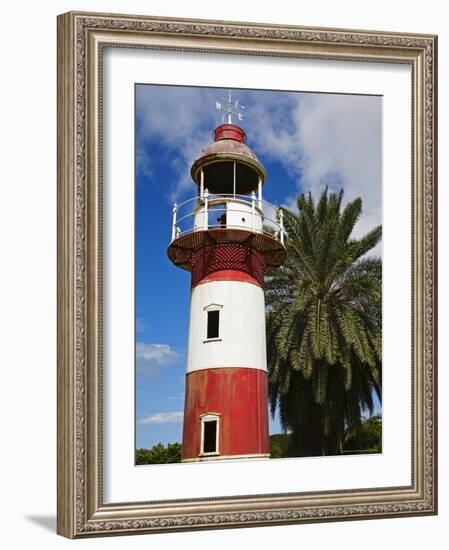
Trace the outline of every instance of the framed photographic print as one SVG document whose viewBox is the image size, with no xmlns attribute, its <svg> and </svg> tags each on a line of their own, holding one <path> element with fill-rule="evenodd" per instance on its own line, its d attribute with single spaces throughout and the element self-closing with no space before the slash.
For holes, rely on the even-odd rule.
<svg viewBox="0 0 449 550">
<path fill-rule="evenodd" d="M 437 510 L 436 365 L 436 36 L 71 12 L 58 17 L 58 533 L 71 538 L 92 536 L 435 514 Z"/>
</svg>

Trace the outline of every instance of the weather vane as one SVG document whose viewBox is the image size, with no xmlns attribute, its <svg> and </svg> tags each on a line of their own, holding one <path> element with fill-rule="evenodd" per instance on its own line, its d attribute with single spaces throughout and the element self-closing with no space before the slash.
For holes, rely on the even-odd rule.
<svg viewBox="0 0 449 550">
<path fill-rule="evenodd" d="M 245 109 L 245 106 L 241 104 L 239 100 L 232 100 L 232 93 L 229 89 L 228 97 L 227 99 L 218 97 L 219 101 L 216 101 L 216 109 L 225 111 L 222 118 L 223 124 L 227 120 L 227 124 L 232 124 L 232 115 L 236 116 L 239 121 L 243 121 L 244 116 L 242 111 Z"/>
</svg>

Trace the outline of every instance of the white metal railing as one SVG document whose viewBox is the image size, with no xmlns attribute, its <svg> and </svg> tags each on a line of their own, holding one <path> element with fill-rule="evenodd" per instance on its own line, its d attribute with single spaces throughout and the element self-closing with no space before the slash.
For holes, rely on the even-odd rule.
<svg viewBox="0 0 449 550">
<path fill-rule="evenodd" d="M 276 207 L 256 196 L 254 192 L 250 195 L 227 194 L 215 195 L 209 193 L 206 188 L 202 196 L 196 196 L 179 204 L 175 203 L 172 210 L 172 224 L 171 241 L 190 232 L 219 228 L 226 229 L 245 229 L 250 231 L 269 235 L 284 244 L 285 234 L 282 209 L 279 209 L 279 220 L 275 219 L 266 214 L 268 209 L 276 213 Z M 221 212 L 225 214 L 251 214 L 251 225 L 226 223 L 210 223 L 209 216 L 212 213 L 216 214 Z M 201 228 L 194 223 L 202 217 Z M 242 205 L 240 209 L 234 206 Z M 268 230 L 273 228 L 274 232 Z"/>
</svg>

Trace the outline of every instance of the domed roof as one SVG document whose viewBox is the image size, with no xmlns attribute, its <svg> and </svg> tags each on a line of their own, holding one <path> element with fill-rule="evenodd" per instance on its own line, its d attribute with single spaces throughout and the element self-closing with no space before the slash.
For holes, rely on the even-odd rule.
<svg viewBox="0 0 449 550">
<path fill-rule="evenodd" d="M 235 154 L 245 156 L 250 158 L 254 160 L 258 160 L 256 156 L 252 150 L 244 143 L 239 142 L 232 139 L 221 139 L 220 141 L 216 141 L 204 149 L 200 157 L 206 157 L 210 155 L 223 154 Z"/>
</svg>

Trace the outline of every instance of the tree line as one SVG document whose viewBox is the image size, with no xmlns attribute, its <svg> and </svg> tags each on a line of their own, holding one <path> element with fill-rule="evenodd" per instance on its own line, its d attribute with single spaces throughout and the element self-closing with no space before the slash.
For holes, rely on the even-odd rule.
<svg viewBox="0 0 449 550">
<path fill-rule="evenodd" d="M 382 420 L 380 415 L 376 415 L 363 421 L 359 430 L 352 429 L 348 429 L 345 434 L 343 449 L 343 454 L 377 453 L 382 451 Z M 158 443 L 149 449 L 141 448 L 136 450 L 135 461 L 136 465 L 151 464 L 160 464 L 177 463 L 181 462 L 181 443 L 169 443 L 165 445 Z M 291 434 L 280 433 L 270 435 L 270 459 L 283 458 L 296 456 L 292 441 Z"/>
</svg>

